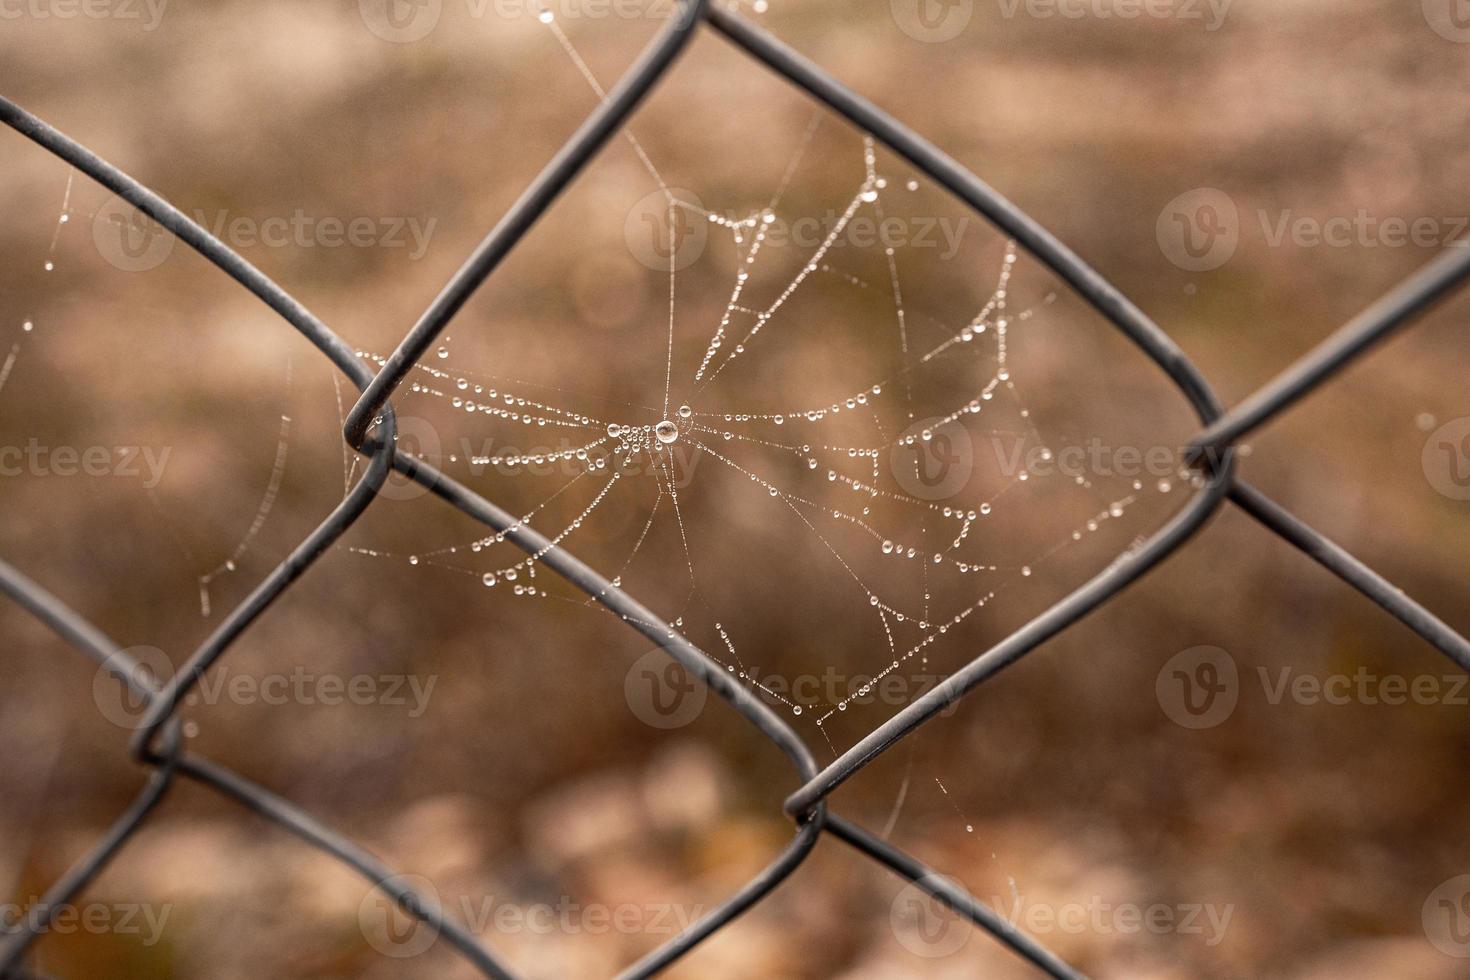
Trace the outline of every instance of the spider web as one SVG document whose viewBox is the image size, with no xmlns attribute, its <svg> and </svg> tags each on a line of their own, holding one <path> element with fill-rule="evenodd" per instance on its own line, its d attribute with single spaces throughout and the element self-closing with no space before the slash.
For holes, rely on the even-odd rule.
<svg viewBox="0 0 1470 980">
<path fill-rule="evenodd" d="M 412 416 L 426 401 L 449 407 L 477 432 L 532 432 L 561 444 L 536 450 L 424 454 L 399 445 L 461 479 L 493 466 L 501 477 L 489 496 L 504 500 L 508 484 L 540 484 L 554 471 L 556 484 L 519 513 L 518 527 L 535 523 L 552 544 L 582 553 L 579 537 L 625 506 L 638 511 L 614 565 L 599 565 L 617 587 L 638 573 L 649 539 L 665 528 L 676 537 L 686 588 L 682 602 L 659 611 L 680 631 L 708 630 L 707 654 L 774 704 L 817 727 L 835 754 L 831 719 L 872 702 L 866 697 L 890 676 L 930 671 L 930 654 L 1006 592 L 1024 586 L 1047 561 L 1127 514 L 1145 495 L 1170 493 L 1173 480 L 1100 486 L 1090 476 L 1035 476 L 1026 469 L 974 477 L 957 489 L 937 492 L 961 442 L 977 453 L 971 433 L 1005 434 L 1037 447 L 1047 446 L 1022 395 L 1011 339 L 1054 304 L 1054 291 L 1021 306 L 1015 301 L 1018 250 L 1006 241 L 984 275 L 993 286 L 983 301 L 957 318 L 933 317 L 913 303 L 899 245 L 853 246 L 849 232 L 861 217 L 882 227 L 894 204 L 922 189 L 920 180 L 890 178 L 870 135 L 851 134 L 852 184 L 808 248 L 772 244 L 778 231 L 812 218 L 788 204 L 814 136 L 826 124 L 819 110 L 805 129 L 769 196 L 714 210 L 671 185 L 631 128 L 620 134 L 653 186 L 667 267 L 667 320 L 646 331 L 647 361 L 659 363 L 662 384 L 641 403 L 616 403 L 554 384 L 489 373 L 456 354 L 451 337 L 414 370 L 399 396 L 400 412 Z M 867 653 L 865 673 L 842 695 L 802 700 L 746 662 L 736 610 L 711 597 L 702 549 L 711 529 L 691 517 L 691 504 L 708 483 L 685 478 L 691 456 L 709 461 L 795 525 L 876 628 L 881 648 Z M 879 374 L 856 372 L 840 396 L 774 404 L 758 373 L 809 320 L 841 318 L 806 301 L 818 281 L 883 314 L 891 334 L 891 365 Z M 501 595 L 586 605 L 589 601 L 537 578 L 543 552 L 526 556 L 506 544 L 507 531 L 407 554 L 374 547 L 342 546 L 362 556 L 473 578 Z M 1061 481 L 1092 504 L 1085 517 L 1057 541 L 1029 544 L 1023 561 L 999 560 L 983 529 L 1032 483 Z M 606 91 L 557 19 L 544 10 L 539 19 L 598 100 Z M 689 275 L 719 265 L 718 315 L 690 315 L 703 304 L 687 287 Z M 712 244 L 687 267 L 677 246 L 701 222 Z M 641 474 L 653 480 L 628 502 L 620 492 Z M 384 365 L 384 351 L 358 351 L 373 369 Z"/>
</svg>

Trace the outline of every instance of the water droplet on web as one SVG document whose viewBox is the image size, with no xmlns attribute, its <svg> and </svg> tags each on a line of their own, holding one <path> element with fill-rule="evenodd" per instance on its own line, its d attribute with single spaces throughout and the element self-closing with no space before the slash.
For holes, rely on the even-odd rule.
<svg viewBox="0 0 1470 980">
<path fill-rule="evenodd" d="M 606 430 L 609 436 L 613 438 L 619 438 L 622 432 L 622 427 L 617 423 L 609 423 Z"/>
<path fill-rule="evenodd" d="M 680 418 L 687 419 L 691 418 L 693 414 L 692 408 L 687 404 L 685 405 L 681 405 L 678 410 L 678 414 Z"/>
<path fill-rule="evenodd" d="M 668 445 L 673 443 L 678 440 L 679 433 L 676 424 L 669 420 L 663 420 L 656 425 L 654 432 L 656 437 L 661 444 Z"/>
<path fill-rule="evenodd" d="M 554 14 L 551 10 L 543 9 L 538 15 L 538 20 L 543 24 L 551 24 L 554 20 Z"/>
<path fill-rule="evenodd" d="M 496 584 L 497 580 L 496 576 L 492 573 L 485 573 L 482 577 L 482 584 L 487 587 L 492 587 Z"/>
<path fill-rule="evenodd" d="M 23 322 L 22 326 L 23 332 L 32 332 L 34 329 L 34 323 L 29 320 Z"/>
<path fill-rule="evenodd" d="M 892 554 L 895 546 L 892 541 L 884 541 L 882 544 L 882 550 L 884 554 Z"/>
<path fill-rule="evenodd" d="M 447 347 L 441 347 L 436 350 L 437 358 L 445 359 L 450 355 Z"/>
</svg>

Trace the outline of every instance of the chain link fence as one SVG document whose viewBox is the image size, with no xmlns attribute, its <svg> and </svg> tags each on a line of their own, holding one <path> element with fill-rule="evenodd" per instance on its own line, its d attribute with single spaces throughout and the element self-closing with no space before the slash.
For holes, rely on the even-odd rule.
<svg viewBox="0 0 1470 980">
<path fill-rule="evenodd" d="M 141 828 L 179 777 L 202 783 L 345 864 L 447 940 L 460 955 L 488 978 L 515 976 L 499 956 L 426 894 L 350 839 L 267 790 L 204 757 L 184 751 L 179 707 L 247 629 L 371 507 L 392 470 L 402 474 L 535 557 L 650 640 L 731 705 L 789 758 L 796 779 L 784 806 L 796 829 L 788 845 L 738 892 L 621 974 L 633 978 L 657 974 L 770 894 L 805 861 L 824 832 L 899 875 L 1050 977 L 1080 977 L 1079 972 L 949 879 L 829 809 L 827 799 L 845 780 L 979 685 L 1092 612 L 1182 547 L 1228 501 L 1325 567 L 1470 672 L 1470 643 L 1414 600 L 1240 478 L 1233 447 L 1456 289 L 1470 274 L 1470 248 L 1458 242 L 1235 408 L 1226 412 L 1204 377 L 1160 328 L 1072 251 L 959 163 L 739 14 L 701 0 L 684 0 L 656 38 L 460 269 L 375 375 L 329 327 L 265 275 L 161 197 L 22 108 L 0 97 L 0 120 L 103 185 L 176 235 L 294 326 L 362 392 L 346 421 L 344 438 L 369 461 L 358 483 L 321 525 L 263 580 L 169 679 L 163 681 L 81 616 L 15 568 L 0 559 L 0 591 L 118 678 L 148 709 L 130 745 L 135 759 L 150 770 L 147 784 L 94 847 L 49 889 L 18 928 L 0 943 L 0 977 L 26 977 L 26 952 L 63 907 L 86 888 Z M 1198 475 L 1193 499 L 1160 530 L 1123 553 L 1088 583 L 921 696 L 823 768 L 793 729 L 753 693 L 633 597 L 497 505 L 396 447 L 397 429 L 390 397 L 462 307 L 662 78 L 697 31 L 707 27 L 883 144 L 971 207 L 1066 282 L 1156 364 L 1194 409 L 1202 428 L 1189 447 Z"/>
</svg>

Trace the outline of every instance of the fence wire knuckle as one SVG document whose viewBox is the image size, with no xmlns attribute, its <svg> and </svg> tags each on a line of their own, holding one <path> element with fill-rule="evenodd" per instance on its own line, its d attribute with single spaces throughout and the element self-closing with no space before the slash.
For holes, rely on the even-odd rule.
<svg viewBox="0 0 1470 980">
<path fill-rule="evenodd" d="M 188 694 L 231 647 L 372 505 L 390 471 L 396 471 L 533 556 L 669 654 L 714 691 L 790 760 L 796 783 L 784 805 L 796 831 L 788 845 L 732 897 L 620 975 L 654 976 L 766 897 L 800 867 L 825 832 L 929 894 L 1047 976 L 1076 979 L 1081 973 L 957 885 L 874 834 L 827 810 L 829 794 L 886 750 L 979 685 L 1078 622 L 1185 546 L 1227 500 L 1376 603 L 1469 672 L 1470 642 L 1376 572 L 1237 476 L 1233 447 L 1241 437 L 1265 425 L 1463 284 L 1470 275 L 1470 248 L 1451 247 L 1228 412 L 1198 369 L 1160 327 L 1068 247 L 958 162 L 758 26 L 707 0 L 681 0 L 676 12 L 613 89 L 464 263 L 375 374 L 339 336 L 270 278 L 160 196 L 27 111 L 0 96 L 0 120 L 146 213 L 277 313 L 320 351 L 361 393 L 345 419 L 343 439 L 370 462 L 343 501 L 242 601 L 169 679 L 157 685 L 103 632 L 26 574 L 0 559 L 0 592 L 98 665 L 109 665 L 148 705 L 145 720 L 130 742 L 131 755 L 150 771 L 142 789 L 96 844 L 49 888 L 43 900 L 53 911 L 75 898 L 144 827 L 179 776 L 208 787 L 346 865 L 412 915 L 438 929 L 457 953 L 486 977 L 509 978 L 515 974 L 480 938 L 418 894 L 367 850 L 260 785 L 183 747 L 178 711 Z M 702 25 L 889 148 L 1011 238 L 1099 312 L 1165 374 L 1198 416 L 1202 428 L 1190 445 L 1201 474 L 1190 502 L 1150 537 L 1117 557 L 1104 571 L 908 705 L 824 768 L 789 724 L 736 678 L 630 594 L 499 506 L 421 460 L 396 451 L 390 397 L 457 313 L 664 76 Z M 44 926 L 27 919 L 0 947 L 0 978 L 32 976 L 23 959 Z"/>
</svg>

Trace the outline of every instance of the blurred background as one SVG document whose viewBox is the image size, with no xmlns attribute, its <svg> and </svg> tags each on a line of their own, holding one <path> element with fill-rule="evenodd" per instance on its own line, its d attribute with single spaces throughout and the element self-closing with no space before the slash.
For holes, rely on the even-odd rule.
<svg viewBox="0 0 1470 980">
<path fill-rule="evenodd" d="M 661 86 L 463 310 L 396 400 L 412 450 L 569 547 L 755 686 L 825 764 L 916 696 L 1058 600 L 1182 508 L 1190 491 L 1176 456 L 1198 423 L 1164 375 L 1044 269 L 892 155 L 705 30 Z M 1102 977 L 1463 976 L 1470 945 L 1466 703 L 1455 665 L 1312 562 L 1229 507 L 1169 563 L 897 745 L 833 796 L 833 807 L 958 881 L 1087 973 Z M 536 978 L 614 974 L 738 889 L 791 839 L 779 803 L 799 782 L 786 759 L 718 698 L 703 699 L 641 636 L 442 502 L 398 482 L 231 650 L 184 712 L 191 748 L 294 802 L 432 890 L 516 969 Z M 1168 331 L 1232 405 L 1467 229 L 1469 33 L 1448 2 L 1041 3 L 1037 0 L 771 0 L 743 12 L 926 135 L 1071 245 Z M 425 2 L 28 2 L 0 12 L 3 92 L 194 215 L 313 310 L 375 367 L 661 24 L 667 3 Z M 0 132 L 0 554 L 162 671 L 179 663 L 338 502 L 362 468 L 344 457 L 339 429 L 353 394 L 311 345 L 234 283 L 44 150 Z M 44 936 L 31 962 L 60 977 L 471 977 L 445 941 L 412 929 L 334 860 L 200 786 L 185 781 L 77 904 L 95 923 Z M 1252 439 L 1245 476 L 1464 632 L 1470 432 L 1463 298 L 1449 302 Z M 90 662 L 10 604 L 0 604 L 0 886 L 12 917 L 88 849 L 144 783 L 125 746 L 138 712 Z M 781 889 L 670 970 L 674 977 L 1022 977 L 1026 966 L 830 837 Z M 653 457 L 650 427 L 668 418 L 678 439 Z"/>
</svg>

